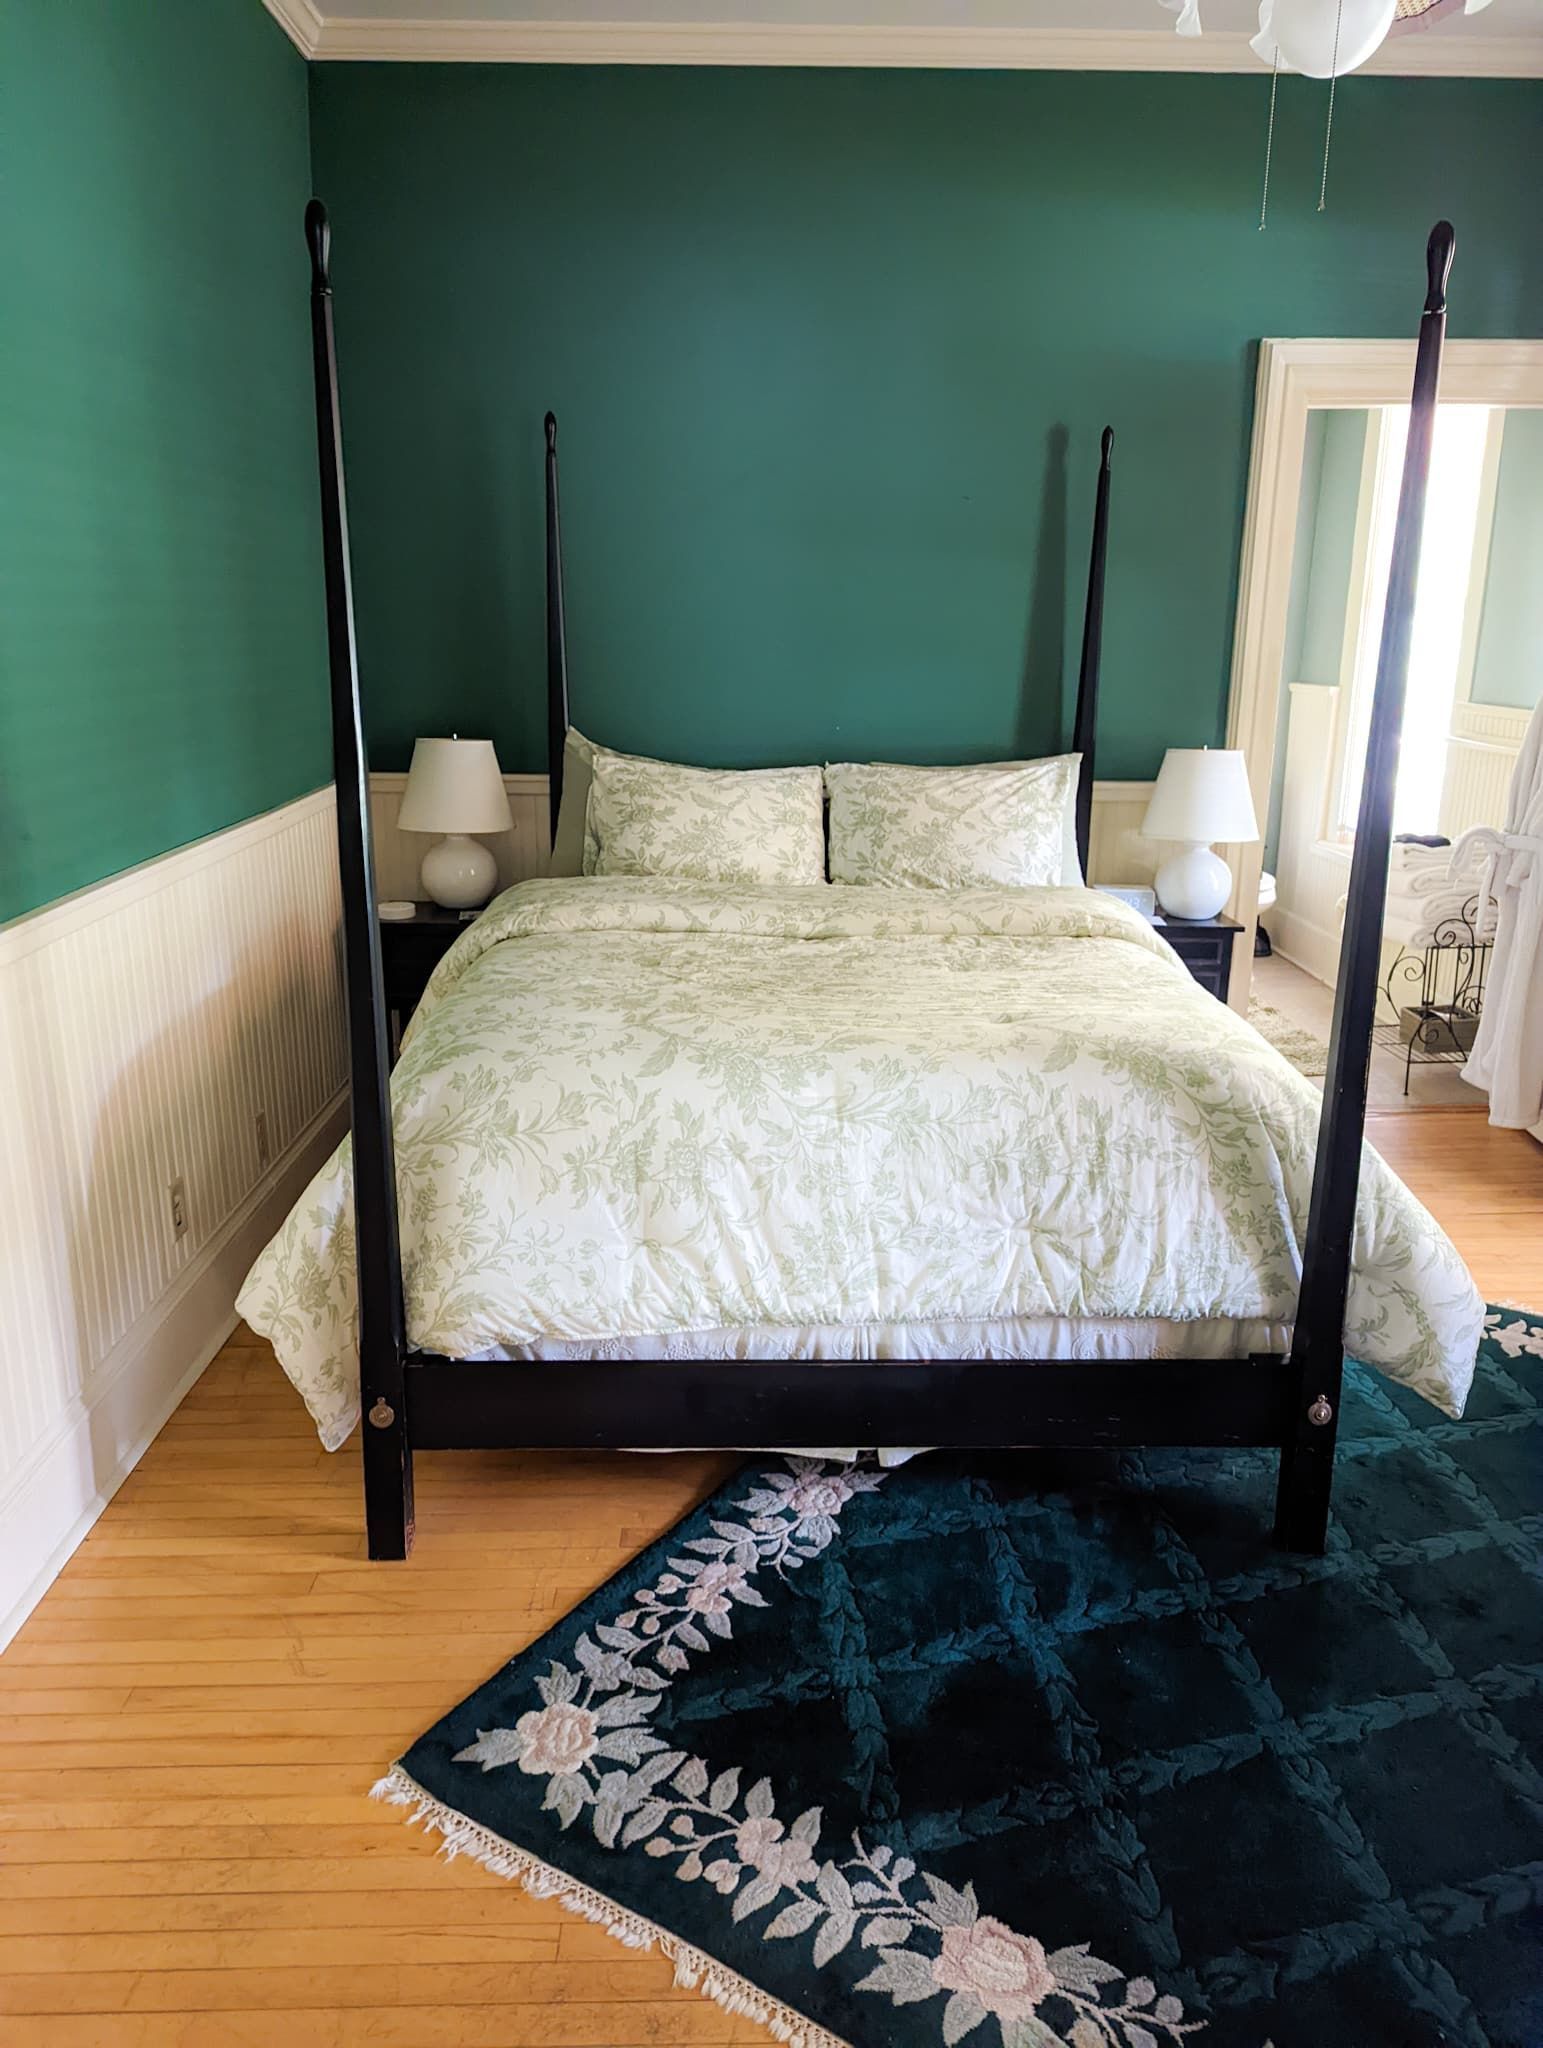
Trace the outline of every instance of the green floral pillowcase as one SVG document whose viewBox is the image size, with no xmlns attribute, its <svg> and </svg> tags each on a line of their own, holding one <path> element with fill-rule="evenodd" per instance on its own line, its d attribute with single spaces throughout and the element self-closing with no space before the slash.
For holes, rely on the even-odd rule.
<svg viewBox="0 0 1543 2048">
<path fill-rule="evenodd" d="M 699 769 L 595 750 L 586 816 L 583 870 L 586 875 L 670 877 L 712 883 L 809 885 L 825 883 L 822 775 L 817 767 L 740 771 Z"/>
<path fill-rule="evenodd" d="M 1075 804 L 1080 755 L 1072 754 L 1030 762 L 953 768 L 922 768 L 888 764 L 831 764 L 823 771 L 829 804 L 829 869 L 831 882 L 915 888 L 1017 887 L 1078 884 L 1083 881 L 1075 841 Z"/>
</svg>

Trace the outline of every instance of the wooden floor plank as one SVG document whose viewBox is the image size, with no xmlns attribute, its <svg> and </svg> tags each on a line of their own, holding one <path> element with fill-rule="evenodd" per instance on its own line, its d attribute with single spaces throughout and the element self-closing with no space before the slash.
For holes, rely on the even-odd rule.
<svg viewBox="0 0 1543 2048">
<path fill-rule="evenodd" d="M 448 1864 L 366 1790 L 401 1747 L 698 1500 L 736 1461 L 713 1453 L 642 1459 L 605 1454 L 436 1454 L 419 1459 L 419 1545 L 408 1565 L 370 1565 L 363 1554 L 356 1446 L 326 1455 L 266 1347 L 245 1332 L 199 1381 L 0 1663 L 0 2039 L 6 2048 L 647 2048 L 746 2048 L 769 2037 L 671 1984 L 670 1967 L 463 1861 Z M 1368 1135 L 1451 1232 L 1490 1299 L 1543 1302 L 1543 1151 L 1467 1110 L 1372 1117 Z"/>
<path fill-rule="evenodd" d="M 252 2009 L 267 2001 L 291 2010 L 437 2006 L 442 2003 L 451 1975 L 439 1966 L 367 1961 L 296 1965 L 287 1960 L 255 1968 L 239 1964 L 189 1969 L 161 1959 L 168 1947 L 162 1937 L 154 1970 L 15 1970 L 0 1976 L 0 2015 L 211 2012 Z M 509 2008 L 567 2006 L 588 2002 L 620 2005 L 637 1998 L 651 2000 L 670 1971 L 657 1956 L 640 1965 L 617 1944 L 610 1944 L 618 1962 L 510 1962 L 455 1964 L 455 1991 L 464 2002 Z M 709 2033 L 721 2033 L 722 2023 L 704 2015 L 698 2026 Z"/>
<path fill-rule="evenodd" d="M 187 2048 L 355 2048 L 764 2048 L 769 2036 L 751 2021 L 729 2019 L 691 1993 L 653 2004 L 599 2005 L 587 2002 L 556 2008 L 515 2007 L 491 2010 L 479 2005 L 451 2005 L 420 2009 L 284 2010 L 265 2005 L 245 2012 L 222 2010 L 218 2013 L 84 2014 L 7 2021 L 6 2048 Z"/>
</svg>

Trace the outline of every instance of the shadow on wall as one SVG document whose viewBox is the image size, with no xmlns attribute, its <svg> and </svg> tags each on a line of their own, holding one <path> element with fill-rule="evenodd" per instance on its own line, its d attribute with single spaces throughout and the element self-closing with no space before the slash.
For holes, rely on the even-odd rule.
<svg viewBox="0 0 1543 2048">
<path fill-rule="evenodd" d="M 1067 520 L 1067 462 L 1069 435 L 1066 426 L 1057 423 L 1047 434 L 1027 620 L 1017 726 L 1017 751 L 1019 758 L 1036 758 L 1064 750 L 1070 730 L 1063 699 L 1066 632 Z"/>
<path fill-rule="evenodd" d="M 23 864 L 24 846 L 20 807 L 12 793 L 12 778 L 0 774 L 0 877 L 17 889 L 16 902 L 25 901 L 19 882 L 24 871 Z M 6 731 L 6 721 L 0 718 L 0 759 L 8 756 L 12 751 Z M 0 896 L 0 922 L 4 921 L 7 911 L 8 888 Z"/>
</svg>

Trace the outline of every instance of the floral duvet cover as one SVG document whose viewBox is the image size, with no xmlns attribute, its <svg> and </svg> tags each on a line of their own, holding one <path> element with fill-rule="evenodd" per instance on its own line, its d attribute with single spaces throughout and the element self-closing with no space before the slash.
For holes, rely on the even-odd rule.
<svg viewBox="0 0 1543 2048">
<path fill-rule="evenodd" d="M 776 1328 L 1142 1318 L 1289 1322 L 1295 1307 L 1320 1095 L 1241 1018 L 1198 988 L 1166 943 L 1126 905 L 1084 887 L 935 892 L 832 886 L 754 887 L 595 878 L 527 882 L 499 897 L 439 964 L 392 1079 L 407 1321 L 413 1346 L 452 1357 L 499 1356 L 548 1339 L 625 1350 L 627 1340 Z M 1364 1156 L 1346 1347 L 1454 1416 L 1462 1412 L 1484 1307 L 1450 1240 L 1370 1147 Z M 330 1447 L 343 1441 L 359 1414 L 350 1149 L 343 1143 L 248 1275 L 238 1306 L 275 1348 Z"/>
</svg>

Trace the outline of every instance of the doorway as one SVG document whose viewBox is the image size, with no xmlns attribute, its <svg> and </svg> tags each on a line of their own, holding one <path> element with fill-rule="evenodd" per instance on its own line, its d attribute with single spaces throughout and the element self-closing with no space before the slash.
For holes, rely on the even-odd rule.
<svg viewBox="0 0 1543 2048">
<path fill-rule="evenodd" d="M 1256 910 L 1270 950 L 1251 962 L 1250 1006 L 1311 1041 L 1328 1034 L 1403 455 L 1412 351 L 1384 343 L 1293 342 L 1263 344 L 1228 743 L 1245 748 L 1264 832 L 1251 869 L 1240 872 L 1239 915 Z M 1435 437 L 1395 808 L 1396 847 L 1390 876 L 1371 1103 L 1382 1110 L 1484 1105 L 1460 1075 L 1481 1002 L 1489 947 L 1481 855 L 1452 867 L 1468 828 L 1501 823 L 1512 766 L 1543 679 L 1543 589 L 1534 569 L 1543 540 L 1543 348 L 1536 344 L 1450 344 Z"/>
</svg>

